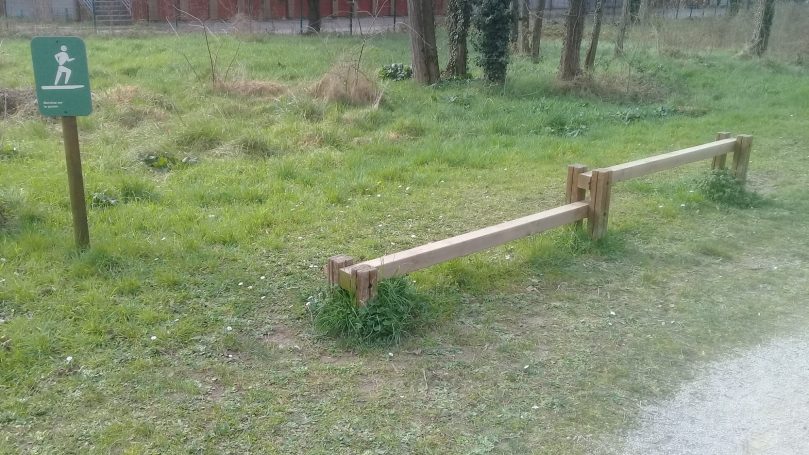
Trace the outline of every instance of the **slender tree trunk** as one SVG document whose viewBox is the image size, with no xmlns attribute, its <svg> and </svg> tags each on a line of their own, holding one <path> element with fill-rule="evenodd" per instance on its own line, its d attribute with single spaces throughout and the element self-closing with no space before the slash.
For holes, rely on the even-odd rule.
<svg viewBox="0 0 809 455">
<path fill-rule="evenodd" d="M 467 40 L 472 8 L 471 0 L 449 0 L 447 4 L 447 27 L 449 47 L 449 61 L 444 73 L 446 77 L 451 77 L 464 78 L 468 76 L 468 68 L 467 64 L 468 60 Z"/>
<path fill-rule="evenodd" d="M 650 0 L 640 0 L 640 3 L 638 13 L 638 22 L 643 25 L 647 24 L 649 16 L 650 10 Z"/>
<path fill-rule="evenodd" d="M 529 0 L 520 0 L 520 9 L 519 32 L 519 51 L 527 55 L 530 51 L 530 29 L 529 6 Z"/>
<path fill-rule="evenodd" d="M 599 39 L 603 14 L 603 0 L 596 0 L 594 16 L 594 24 L 592 32 L 590 44 L 585 59 L 585 71 L 591 73 L 593 70 Z"/>
<path fill-rule="evenodd" d="M 516 50 L 519 37 L 519 13 L 520 9 L 519 4 L 521 0 L 510 0 L 511 24 L 511 28 L 510 39 L 511 43 Z"/>
<path fill-rule="evenodd" d="M 571 80 L 581 73 L 580 60 L 580 52 L 584 26 L 584 20 L 586 12 L 586 4 L 585 0 L 570 0 L 570 4 L 567 15 L 566 22 L 566 28 L 558 76 L 560 80 L 567 81 Z"/>
<path fill-rule="evenodd" d="M 728 11 L 728 16 L 730 17 L 734 17 L 739 13 L 741 4 L 741 0 L 729 0 Z"/>
<path fill-rule="evenodd" d="M 760 0 L 760 4 L 759 9 L 756 14 L 756 23 L 753 37 L 745 52 L 746 54 L 761 57 L 767 49 L 772 24 L 775 12 L 775 0 Z"/>
<path fill-rule="evenodd" d="M 615 56 L 620 56 L 624 55 L 624 43 L 628 26 L 630 19 L 630 0 L 623 0 L 621 12 L 621 16 L 619 28 L 616 40 L 615 52 Z"/>
<path fill-rule="evenodd" d="M 321 29 L 320 2 L 320 0 L 307 0 L 308 6 L 308 12 L 307 16 L 308 20 L 308 26 L 307 33 L 319 33 Z"/>
<path fill-rule="evenodd" d="M 439 71 L 435 31 L 435 22 L 433 4 L 433 0 L 408 0 L 408 5 L 412 58 L 413 75 L 415 80 L 426 85 L 435 84 L 439 79 Z"/>
<path fill-rule="evenodd" d="M 538 5 L 533 16 L 531 50 L 532 63 L 538 63 L 540 56 L 541 35 L 542 31 L 545 7 L 545 0 L 538 0 Z"/>
</svg>

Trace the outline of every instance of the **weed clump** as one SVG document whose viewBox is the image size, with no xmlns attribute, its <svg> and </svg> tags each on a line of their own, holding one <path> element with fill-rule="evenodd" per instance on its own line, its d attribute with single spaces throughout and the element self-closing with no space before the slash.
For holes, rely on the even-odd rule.
<svg viewBox="0 0 809 455">
<path fill-rule="evenodd" d="M 358 306 L 352 297 L 344 290 L 329 291 L 323 298 L 311 300 L 307 303 L 313 314 L 316 327 L 325 334 L 345 339 L 352 342 L 363 344 L 394 344 L 417 329 L 422 323 L 428 307 L 427 302 L 416 293 L 406 278 L 394 278 L 379 282 L 377 295 L 363 307 Z"/>
<path fill-rule="evenodd" d="M 337 102 L 357 106 L 378 105 L 382 97 L 382 92 L 377 83 L 369 78 L 353 64 L 342 64 L 335 66 L 321 78 L 312 90 L 315 97 L 330 102 Z"/>
<path fill-rule="evenodd" d="M 380 79 L 398 81 L 404 80 L 412 78 L 412 69 L 409 65 L 405 65 L 401 63 L 395 63 L 386 65 L 381 68 L 378 73 Z"/>
<path fill-rule="evenodd" d="M 763 202 L 761 196 L 753 192 L 747 191 L 741 183 L 726 169 L 714 170 L 698 183 L 698 187 L 707 199 L 719 203 L 741 208 L 748 208 L 758 206 Z"/>
</svg>

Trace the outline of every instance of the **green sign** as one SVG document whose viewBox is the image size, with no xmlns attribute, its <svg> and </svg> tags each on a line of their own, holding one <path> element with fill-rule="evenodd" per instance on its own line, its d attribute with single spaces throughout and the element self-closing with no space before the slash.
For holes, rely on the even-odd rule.
<svg viewBox="0 0 809 455">
<path fill-rule="evenodd" d="M 44 116 L 88 116 L 92 111 L 92 107 L 87 58 L 85 44 L 79 37 L 34 37 L 31 43 L 32 55 L 37 97 L 40 111 Z"/>
</svg>

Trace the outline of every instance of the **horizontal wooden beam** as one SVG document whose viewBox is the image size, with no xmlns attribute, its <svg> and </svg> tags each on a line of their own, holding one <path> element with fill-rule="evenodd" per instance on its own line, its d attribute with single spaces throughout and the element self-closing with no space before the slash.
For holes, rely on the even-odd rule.
<svg viewBox="0 0 809 455">
<path fill-rule="evenodd" d="M 736 142 L 736 138 L 729 138 L 672 152 L 617 165 L 601 169 L 612 171 L 612 182 L 615 183 L 643 176 L 689 163 L 707 159 L 733 152 Z M 592 172 L 587 172 L 579 175 L 578 188 L 589 189 Z"/>
<path fill-rule="evenodd" d="M 382 279 L 402 275 L 452 259 L 457 258 L 528 236 L 581 220 L 587 217 L 588 209 L 588 202 L 576 202 L 514 220 L 481 229 L 439 241 L 430 243 L 407 250 L 360 263 L 339 270 L 339 283 L 341 287 L 352 290 L 352 269 L 371 267 L 378 270 L 378 279 Z"/>
</svg>

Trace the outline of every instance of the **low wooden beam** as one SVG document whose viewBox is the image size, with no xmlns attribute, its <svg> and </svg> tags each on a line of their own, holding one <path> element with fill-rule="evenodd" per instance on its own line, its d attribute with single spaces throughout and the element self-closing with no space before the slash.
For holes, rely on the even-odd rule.
<svg viewBox="0 0 809 455">
<path fill-rule="evenodd" d="M 643 176 L 689 163 L 711 158 L 735 151 L 737 139 L 728 138 L 697 146 L 613 166 L 603 169 L 613 171 L 612 183 L 615 183 Z M 579 188 L 586 188 L 590 187 L 591 171 L 579 175 Z"/>
<path fill-rule="evenodd" d="M 343 268 L 339 272 L 339 285 L 350 292 L 355 285 L 351 277 L 357 268 L 368 267 L 378 270 L 378 279 L 399 276 L 443 262 L 477 252 L 534 234 L 542 232 L 583 219 L 587 216 L 589 205 L 585 202 L 577 202 L 566 205 L 443 240 L 431 243 Z"/>
</svg>

